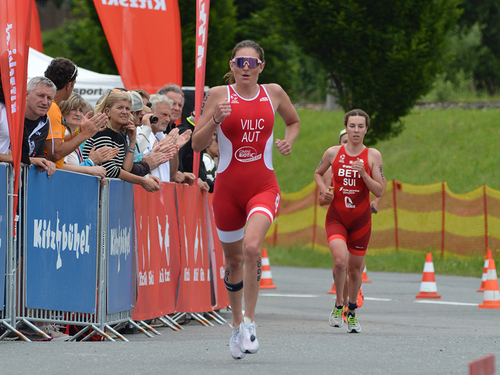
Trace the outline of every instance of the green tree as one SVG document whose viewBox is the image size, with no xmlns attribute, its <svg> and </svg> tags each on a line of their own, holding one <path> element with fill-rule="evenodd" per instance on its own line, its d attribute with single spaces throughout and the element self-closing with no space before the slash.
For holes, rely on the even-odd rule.
<svg viewBox="0 0 500 375">
<path fill-rule="evenodd" d="M 468 33 L 478 25 L 481 30 L 481 45 L 474 49 L 474 67 L 472 71 L 475 85 L 478 90 L 487 90 L 490 95 L 495 94 L 500 88 L 500 3 L 496 0 L 463 0 L 459 7 L 464 10 L 458 22 L 463 33 Z"/>
<path fill-rule="evenodd" d="M 234 45 L 235 36 L 237 31 L 236 10 L 232 0 L 220 0 L 216 1 L 211 1 L 209 20 L 207 47 L 207 58 L 205 80 L 205 85 L 210 86 L 219 85 L 223 83 L 223 76 L 227 72 L 230 53 Z M 179 6 L 181 18 L 183 61 L 183 85 L 188 86 L 194 86 L 195 82 L 195 62 L 196 58 L 195 54 L 196 36 L 196 1 L 179 1 Z"/>
<path fill-rule="evenodd" d="M 65 20 L 63 25 L 53 30 L 44 32 L 42 36 L 43 38 L 44 52 L 50 56 L 57 57 L 62 56 L 70 59 L 78 65 L 84 68 L 106 74 L 118 74 L 118 71 L 101 25 L 95 8 L 92 0 L 70 0 L 75 18 Z"/>
<path fill-rule="evenodd" d="M 314 57 L 327 72 L 332 84 L 332 92 L 345 110 L 361 108 L 369 113 L 372 119 L 372 125 L 367 135 L 368 144 L 397 135 L 403 128 L 401 118 L 408 114 L 417 99 L 430 90 L 433 80 L 442 67 L 447 37 L 460 15 L 457 0 L 271 0 L 275 15 L 279 14 L 283 27 L 289 30 L 287 34 L 305 53 Z"/>
<path fill-rule="evenodd" d="M 303 54 L 294 41 L 284 36 L 278 17 L 268 3 L 257 0 L 236 0 L 238 29 L 235 43 L 247 39 L 253 40 L 264 48 L 266 59 L 266 66 L 259 78 L 260 83 L 278 82 L 294 101 L 323 101 L 326 95 L 326 72 L 322 69 L 318 69 L 318 65 L 312 57 Z"/>
</svg>

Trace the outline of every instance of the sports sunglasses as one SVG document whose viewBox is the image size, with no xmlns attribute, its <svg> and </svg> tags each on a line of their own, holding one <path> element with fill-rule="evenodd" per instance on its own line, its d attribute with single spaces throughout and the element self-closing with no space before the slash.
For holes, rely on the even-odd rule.
<svg viewBox="0 0 500 375">
<path fill-rule="evenodd" d="M 236 57 L 238 58 L 234 58 L 231 60 L 237 67 L 241 68 L 244 67 L 245 63 L 247 64 L 249 68 L 255 68 L 259 66 L 262 62 L 260 59 L 251 57 Z"/>
</svg>

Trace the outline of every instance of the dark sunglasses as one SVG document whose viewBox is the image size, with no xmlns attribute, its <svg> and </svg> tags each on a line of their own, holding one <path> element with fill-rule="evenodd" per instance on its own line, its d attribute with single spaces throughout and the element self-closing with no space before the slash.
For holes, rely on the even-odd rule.
<svg viewBox="0 0 500 375">
<path fill-rule="evenodd" d="M 244 67 L 245 63 L 247 64 L 249 68 L 255 68 L 259 66 L 262 62 L 260 59 L 251 57 L 236 57 L 238 58 L 234 58 L 231 60 L 237 67 L 241 68 Z"/>
</svg>

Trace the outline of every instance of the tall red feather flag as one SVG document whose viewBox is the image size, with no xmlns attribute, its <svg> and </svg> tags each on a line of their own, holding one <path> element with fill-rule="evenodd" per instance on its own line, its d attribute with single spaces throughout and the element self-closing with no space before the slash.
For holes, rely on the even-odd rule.
<svg viewBox="0 0 500 375">
<path fill-rule="evenodd" d="M 42 53 L 43 53 L 43 44 L 42 40 L 40 22 L 39 15 L 35 0 L 32 0 L 31 24 L 30 39 L 30 47 Z"/>
<path fill-rule="evenodd" d="M 15 173 L 14 188 L 14 207 L 17 207 L 17 196 L 18 192 L 22 145 L 26 100 L 27 73 L 29 49 L 30 27 L 32 0 L 18 0 L 14 1 L 0 1 L 0 65 L 2 84 L 5 98 L 13 163 Z"/>
<path fill-rule="evenodd" d="M 202 104 L 204 97 L 205 76 L 206 68 L 206 57 L 208 33 L 210 0 L 197 0 L 196 43 L 196 60 L 195 83 L 195 124 L 197 123 L 199 118 Z M 198 152 L 194 152 L 193 159 L 193 172 L 197 179 L 199 172 L 200 155 Z"/>
<path fill-rule="evenodd" d="M 152 94 L 167 83 L 175 83 L 182 87 L 182 48 L 180 14 L 177 0 L 94 0 L 94 4 L 113 56 L 114 60 L 126 89 L 143 89 Z"/>
</svg>

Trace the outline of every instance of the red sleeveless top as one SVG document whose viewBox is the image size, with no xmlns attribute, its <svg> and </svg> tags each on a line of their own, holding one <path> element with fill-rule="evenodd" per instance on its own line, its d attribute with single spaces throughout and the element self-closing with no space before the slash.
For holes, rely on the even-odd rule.
<svg viewBox="0 0 500 375">
<path fill-rule="evenodd" d="M 371 177 L 371 173 L 368 162 L 368 150 L 367 146 L 359 155 L 351 156 L 346 153 L 344 144 L 342 145 L 332 165 L 332 169 L 334 192 L 333 204 L 337 210 L 341 215 L 346 214 L 356 216 L 370 209 L 370 201 L 369 190 L 358 172 L 352 169 L 352 163 L 359 158 L 364 162 L 365 170 Z"/>
</svg>

